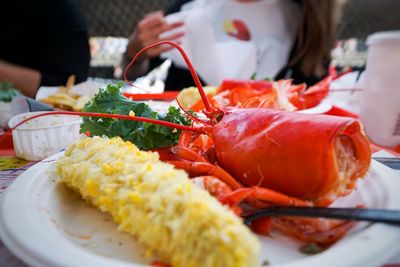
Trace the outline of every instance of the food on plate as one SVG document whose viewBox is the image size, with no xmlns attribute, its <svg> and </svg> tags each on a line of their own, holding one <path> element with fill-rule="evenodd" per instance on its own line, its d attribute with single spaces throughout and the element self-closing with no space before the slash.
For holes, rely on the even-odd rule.
<svg viewBox="0 0 400 267">
<path fill-rule="evenodd" d="M 113 137 L 118 136 L 126 141 L 130 141 L 140 148 L 146 150 L 154 148 L 170 146 L 177 144 L 181 132 L 174 129 L 159 125 L 140 122 L 133 122 L 121 120 L 89 117 L 84 117 L 80 132 L 83 133 L 90 133 L 91 136 L 95 135 Z M 150 118 L 185 125 L 189 125 L 190 121 L 185 115 L 181 114 L 180 110 L 171 106 L 165 114 L 160 114 L 152 110 L 147 104 L 139 102 L 135 102 L 125 97 L 121 94 L 120 90 L 123 85 L 121 82 L 115 85 L 109 85 L 104 89 L 100 89 L 98 93 L 87 103 L 83 109 L 84 112 L 91 112 L 126 115 L 134 114 L 134 116 Z"/>
<path fill-rule="evenodd" d="M 187 171 L 191 177 L 205 175 L 219 180 L 229 189 L 216 196 L 222 203 L 227 204 L 240 214 L 239 204 L 244 201 L 248 205 L 256 209 L 272 205 L 310 205 L 327 206 L 341 196 L 348 194 L 353 190 L 358 179 L 362 178 L 369 169 L 371 154 L 368 141 L 362 131 L 361 125 L 356 119 L 323 115 L 312 115 L 268 109 L 252 108 L 247 109 L 235 108 L 229 108 L 222 110 L 211 110 L 203 115 L 210 117 L 208 121 L 190 115 L 196 123 L 193 127 L 159 120 L 148 121 L 144 117 L 96 113 L 71 113 L 77 115 L 93 117 L 103 117 L 107 115 L 132 121 L 124 121 L 127 125 L 139 122 L 143 123 L 139 129 L 155 124 L 184 130 L 180 135 L 178 145 L 158 150 L 163 160 Z M 322 244 L 333 242 L 345 234 L 352 223 L 337 224 L 327 220 L 299 220 L 279 220 L 280 230 L 291 229 L 287 232 L 301 239 Z M 93 135 L 103 135 L 100 130 Z M 268 228 L 261 232 L 268 233 Z M 264 227 L 270 227 L 267 222 Z"/>
<path fill-rule="evenodd" d="M 142 131 L 139 136 L 157 140 L 162 132 L 163 138 L 172 140 L 171 135 L 179 139 L 177 146 L 172 142 L 164 146 L 146 141 L 146 149 L 157 149 L 160 155 L 160 159 L 188 172 L 190 177 L 208 176 L 207 180 L 214 179 L 216 183 L 206 182 L 210 185 L 216 184 L 225 190 L 214 190 L 213 186 L 206 187 L 220 202 L 229 206 L 238 214 L 242 214 L 243 208 L 259 209 L 272 205 L 317 206 L 327 206 L 340 197 L 352 192 L 358 180 L 366 174 L 370 166 L 371 154 L 369 143 L 363 132 L 360 122 L 353 118 L 336 117 L 325 115 L 310 115 L 265 108 L 213 107 L 205 93 L 194 70 L 190 67 L 192 72 L 204 105 L 203 116 L 198 116 L 186 110 L 182 110 L 192 122 L 187 125 L 180 120 L 168 121 L 144 115 L 138 115 L 132 103 L 119 100 L 124 109 L 119 109 L 111 99 L 110 108 L 97 110 L 95 104 L 89 112 L 104 112 L 109 114 L 84 112 L 75 114 L 90 118 L 87 123 L 97 123 L 92 131 L 88 128 L 82 128 L 91 135 L 123 134 L 123 138 L 129 137 L 130 132 Z M 333 242 L 345 234 L 352 224 L 348 222 L 338 224 L 331 220 L 297 219 L 283 218 L 272 225 L 280 225 L 280 229 L 303 240 L 325 244 Z M 263 218 L 254 225 L 253 229 L 265 234 L 269 232 L 270 220 Z M 155 124 L 160 126 L 154 134 L 146 135 L 146 129 Z M 109 127 L 119 119 L 123 119 L 122 126 Z M 107 94 L 103 91 L 103 103 L 107 106 Z M 161 43 L 180 47 L 172 42 L 165 41 Z M 141 143 L 140 138 L 131 141 Z M 118 115 L 121 110 L 127 115 Z"/>
<path fill-rule="evenodd" d="M 244 185 L 248 186 L 257 185 L 272 189 L 289 195 L 319 203 L 326 202 L 330 203 L 340 196 L 347 194 L 354 188 L 357 179 L 365 175 L 369 167 L 371 155 L 369 143 L 362 131 L 361 125 L 356 119 L 322 115 L 312 115 L 278 111 L 271 109 L 236 109 L 225 112 L 224 116 L 220 122 L 213 127 L 209 134 L 212 139 L 216 158 L 219 164 Z"/>
<path fill-rule="evenodd" d="M 207 96 L 193 67 L 183 49 L 174 42 L 162 41 L 141 50 L 127 67 L 128 69 L 144 51 L 158 45 L 169 45 L 179 50 L 186 62 L 201 96 L 201 103 L 205 108 L 199 108 L 206 119 L 195 116 L 185 110 L 186 114 L 192 118 L 195 126 L 183 132 L 178 145 L 168 153 L 162 152 L 162 159 L 188 171 L 192 175 L 211 175 L 225 183 L 234 190 L 226 198 L 220 197 L 224 202 L 243 200 L 252 207 L 258 208 L 273 204 L 296 205 L 312 205 L 328 206 L 339 197 L 350 193 L 354 188 L 358 179 L 362 178 L 369 169 L 371 158 L 370 145 L 362 129 L 360 122 L 354 119 L 320 115 L 311 115 L 286 112 L 265 108 L 279 104 L 279 108 L 288 110 L 311 107 L 319 103 L 328 94 L 329 84 L 334 75 L 328 77 L 313 87 L 305 91 L 305 85 L 293 86 L 287 81 L 272 83 L 265 81 L 243 82 L 232 80 L 221 86 L 214 97 Z M 346 225 L 338 226 L 328 220 L 312 221 L 290 220 L 295 226 L 295 236 L 310 241 L 315 233 L 315 241 L 321 243 L 332 242 L 344 235 Z M 326 239 L 321 239 L 320 232 L 325 223 Z M 229 95 L 221 100 L 217 98 L 218 92 Z M 232 104 L 231 99 L 244 101 Z M 183 127 L 175 126 L 178 130 Z"/>
<path fill-rule="evenodd" d="M 306 84 L 294 85 L 291 80 L 280 80 L 275 82 L 262 80 L 240 80 L 230 79 L 224 80 L 214 91 L 205 91 L 209 100 L 211 105 L 218 108 L 231 106 L 235 106 L 245 108 L 273 108 L 281 110 L 291 111 L 311 108 L 319 104 L 328 94 L 329 90 L 329 86 L 333 76 L 328 76 L 314 86 L 307 88 Z M 204 104 L 200 97 L 195 98 L 193 92 L 195 89 L 188 88 L 188 93 L 185 88 L 178 96 L 179 101 L 186 104 L 182 107 L 191 109 L 195 111 L 200 111 L 204 109 Z"/>
<path fill-rule="evenodd" d="M 79 111 L 83 109 L 84 105 L 91 99 L 87 96 L 80 95 L 71 91 L 72 87 L 74 86 L 75 80 L 75 76 L 71 75 L 68 79 L 65 86 L 60 86 L 56 92 L 50 95 L 46 98 L 40 99 L 39 101 L 49 104 L 56 108 L 67 110 Z"/>
<path fill-rule="evenodd" d="M 180 91 L 177 97 L 177 99 L 183 108 L 189 108 L 202 99 L 201 98 L 199 93 L 197 87 L 189 87 Z M 216 91 L 217 91 L 217 87 L 213 86 L 205 86 L 203 88 L 206 94 L 211 96 L 215 95 Z"/>
<path fill-rule="evenodd" d="M 272 205 L 307 205 L 328 206 L 337 199 L 352 192 L 358 180 L 366 174 L 370 166 L 371 154 L 369 143 L 362 130 L 361 124 L 356 119 L 323 115 L 311 115 L 267 109 L 226 109 L 222 115 L 217 113 L 220 118 L 219 122 L 212 126 L 204 125 L 205 136 L 200 130 L 182 133 L 178 146 L 171 149 L 169 154 L 164 153 L 162 159 L 180 168 L 184 169 L 192 176 L 211 175 L 227 184 L 234 192 L 246 189 L 251 193 L 242 199 L 249 205 L 257 209 Z M 333 242 L 345 234 L 351 223 L 344 224 L 332 223 L 328 220 L 300 220 L 280 220 L 280 230 L 285 230 L 287 225 L 292 231 L 287 232 L 303 240 L 324 244 Z"/>
<path fill-rule="evenodd" d="M 106 138 L 94 137 L 81 140 L 67 149 L 64 156 L 57 161 L 57 171 L 60 181 L 79 193 L 86 200 L 101 210 L 110 214 L 119 225 L 119 230 L 132 234 L 140 244 L 144 245 L 147 249 L 146 255 L 155 255 L 159 260 L 172 266 L 211 266 L 241 266 L 245 267 L 258 266 L 260 244 L 257 239 L 234 213 L 222 205 L 205 191 L 193 185 L 184 171 L 178 170 L 171 165 L 159 161 L 157 153 L 140 151 L 136 146 L 129 142 L 125 142 L 119 138 Z"/>
</svg>

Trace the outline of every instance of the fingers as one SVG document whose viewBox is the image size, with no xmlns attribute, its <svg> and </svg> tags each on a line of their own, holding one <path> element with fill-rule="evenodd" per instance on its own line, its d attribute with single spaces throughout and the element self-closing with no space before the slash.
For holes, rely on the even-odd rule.
<svg viewBox="0 0 400 267">
<path fill-rule="evenodd" d="M 155 11 L 148 13 L 143 17 L 146 18 L 154 16 L 159 16 L 163 17 L 164 16 L 164 12 L 160 10 L 156 10 L 158 11 Z"/>
<path fill-rule="evenodd" d="M 160 46 L 150 49 L 147 51 L 147 55 L 150 57 L 155 57 L 174 48 L 173 46 L 167 45 L 160 45 Z M 179 46 L 181 43 L 182 42 L 176 41 L 176 42 Z"/>
<path fill-rule="evenodd" d="M 149 49 L 144 53 L 150 58 L 158 56 L 163 53 L 172 49 L 174 48 L 170 45 L 159 45 L 159 46 Z M 180 38 L 181 38 L 186 34 L 183 32 L 177 32 L 179 33 L 174 33 L 170 35 L 166 36 L 165 36 L 162 38 L 157 38 L 152 41 L 150 41 L 148 45 L 154 44 L 154 43 L 162 41 L 173 41 L 177 43 L 177 44 L 181 44 Z"/>
<path fill-rule="evenodd" d="M 165 21 L 163 13 L 161 11 L 158 11 L 147 14 L 138 24 L 138 30 L 149 30 L 153 28 L 156 28 L 165 24 Z"/>
<path fill-rule="evenodd" d="M 173 41 L 177 42 L 186 34 L 183 32 L 178 32 L 176 33 L 175 33 L 165 36 L 161 38 L 158 38 L 157 42 L 164 41 Z"/>
<path fill-rule="evenodd" d="M 170 24 L 165 22 L 165 23 L 156 28 L 153 29 L 153 33 L 158 36 L 164 33 L 175 29 L 180 27 L 184 25 L 184 23 L 182 22 L 175 22 Z"/>
<path fill-rule="evenodd" d="M 158 11 L 147 14 L 139 23 L 136 30 L 132 35 L 129 41 L 127 51 L 129 56 L 132 57 L 140 50 L 145 47 L 154 43 L 167 40 L 176 42 L 184 36 L 184 32 L 177 29 L 185 24 L 181 21 L 170 23 L 168 23 L 165 19 L 162 11 Z M 158 56 L 162 53 L 171 49 L 168 45 L 168 47 L 162 46 L 164 47 L 156 47 L 145 51 L 143 55 L 146 57 L 154 57 Z M 174 30 L 173 34 L 168 32 Z"/>
<path fill-rule="evenodd" d="M 181 22 L 167 23 L 164 19 L 160 20 L 157 18 L 152 17 L 150 23 L 149 21 L 145 22 L 138 28 L 139 38 L 140 38 L 142 43 L 147 43 L 150 41 L 154 41 L 160 38 L 160 34 L 161 35 L 169 31 L 171 31 L 180 27 L 185 23 Z"/>
</svg>

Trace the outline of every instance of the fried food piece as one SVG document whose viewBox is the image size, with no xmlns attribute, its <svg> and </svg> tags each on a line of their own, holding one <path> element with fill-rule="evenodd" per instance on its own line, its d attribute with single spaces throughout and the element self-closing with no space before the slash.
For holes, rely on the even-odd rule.
<svg viewBox="0 0 400 267">
<path fill-rule="evenodd" d="M 72 108 L 75 104 L 76 103 L 76 99 L 72 97 L 67 94 L 63 93 L 55 93 L 51 95 L 44 99 L 41 99 L 40 101 L 51 105 L 57 108 L 60 108 L 61 105 L 66 106 L 68 110 L 72 110 Z"/>
<path fill-rule="evenodd" d="M 75 80 L 75 75 L 71 75 L 68 79 L 65 86 L 60 86 L 56 92 L 43 99 L 40 99 L 40 101 L 51 105 L 56 108 L 72 111 L 81 111 L 85 104 L 89 101 L 89 97 L 78 94 L 71 91 L 72 87 L 74 86 Z"/>
<path fill-rule="evenodd" d="M 75 111 L 81 111 L 86 103 L 90 100 L 90 97 L 86 96 L 79 96 L 76 101 L 72 108 Z"/>
</svg>

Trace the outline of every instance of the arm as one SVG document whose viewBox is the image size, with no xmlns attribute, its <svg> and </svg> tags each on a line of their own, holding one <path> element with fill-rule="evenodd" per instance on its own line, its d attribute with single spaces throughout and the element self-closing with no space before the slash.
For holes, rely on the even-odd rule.
<svg viewBox="0 0 400 267">
<path fill-rule="evenodd" d="M 7 62 L 0 59 L 0 82 L 9 81 L 25 95 L 32 97 L 34 97 L 39 86 L 41 78 L 41 73 L 37 70 L 16 65 Z"/>
</svg>

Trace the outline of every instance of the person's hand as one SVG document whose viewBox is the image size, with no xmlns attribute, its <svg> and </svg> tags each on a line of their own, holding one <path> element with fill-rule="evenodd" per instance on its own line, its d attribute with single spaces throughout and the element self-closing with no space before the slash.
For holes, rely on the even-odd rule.
<svg viewBox="0 0 400 267">
<path fill-rule="evenodd" d="M 173 41 L 179 43 L 179 39 L 184 35 L 183 31 L 176 32 L 162 36 L 162 34 L 174 29 L 182 26 L 184 22 L 167 23 L 162 11 L 157 11 L 148 14 L 139 22 L 136 30 L 132 34 L 129 39 L 126 53 L 128 57 L 132 58 L 143 48 L 149 45 L 153 44 L 157 42 L 166 40 Z M 158 46 L 145 51 L 141 59 L 146 58 L 152 58 L 158 56 L 163 53 L 173 48 L 169 46 Z"/>
</svg>

